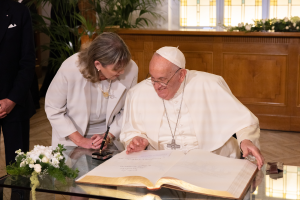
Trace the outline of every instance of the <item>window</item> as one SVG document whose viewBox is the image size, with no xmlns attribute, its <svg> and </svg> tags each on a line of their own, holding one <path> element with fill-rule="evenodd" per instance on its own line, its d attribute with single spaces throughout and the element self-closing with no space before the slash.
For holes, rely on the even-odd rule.
<svg viewBox="0 0 300 200">
<path fill-rule="evenodd" d="M 223 24 L 227 26 L 237 26 L 240 22 L 247 23 L 254 23 L 253 20 L 269 18 L 280 18 L 296 16 L 300 15 L 300 0 L 180 0 L 180 28 L 205 28 L 209 27 L 214 28 L 219 25 Z"/>
<path fill-rule="evenodd" d="M 300 181 L 300 167 L 294 166 L 284 166 L 283 178 L 275 179 L 271 179 L 268 174 L 267 176 L 266 174 L 265 181 L 266 186 L 265 188 L 266 196 L 277 198 L 286 199 L 299 199 L 300 197 L 300 189 L 299 185 Z"/>
<path fill-rule="evenodd" d="M 191 27 L 204 26 L 216 26 L 216 0 L 181 0 L 180 13 L 181 17 L 180 18 L 180 26 L 187 26 Z"/>
<path fill-rule="evenodd" d="M 227 26 L 235 26 L 242 22 L 251 24 L 252 22 L 253 24 L 253 19 L 261 19 L 262 17 L 262 0 L 224 0 L 224 24 Z"/>
<path fill-rule="evenodd" d="M 280 18 L 298 16 L 300 15 L 300 0 L 270 0 L 270 18 L 277 18 L 282 19 Z"/>
</svg>

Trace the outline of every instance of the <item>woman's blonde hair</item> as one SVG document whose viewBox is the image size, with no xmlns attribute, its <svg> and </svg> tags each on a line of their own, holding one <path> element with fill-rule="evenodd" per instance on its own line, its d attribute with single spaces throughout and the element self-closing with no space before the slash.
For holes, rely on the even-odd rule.
<svg viewBox="0 0 300 200">
<path fill-rule="evenodd" d="M 96 37 L 87 48 L 81 50 L 78 56 L 79 58 L 79 69 L 83 76 L 85 78 L 93 83 L 98 82 L 99 80 L 99 75 L 94 63 L 96 60 L 100 62 L 103 67 L 106 67 L 107 65 L 114 64 L 114 70 L 118 70 L 127 66 L 131 58 L 131 55 L 126 44 L 117 34 L 110 32 L 105 32 Z"/>
</svg>

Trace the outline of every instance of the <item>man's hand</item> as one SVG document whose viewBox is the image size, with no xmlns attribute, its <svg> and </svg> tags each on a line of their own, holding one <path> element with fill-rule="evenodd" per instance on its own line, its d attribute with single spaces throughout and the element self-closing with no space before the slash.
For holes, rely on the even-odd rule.
<svg viewBox="0 0 300 200">
<path fill-rule="evenodd" d="M 260 152 L 260 151 L 251 141 L 247 140 L 243 140 L 241 143 L 241 148 L 243 152 L 243 157 L 248 157 L 246 156 L 251 155 L 255 157 L 256 159 L 259 170 L 261 169 L 264 164 L 264 159 L 261 153 Z"/>
<path fill-rule="evenodd" d="M 0 100 L 0 119 L 1 119 L 7 116 L 7 114 L 9 114 L 12 110 L 15 107 L 16 103 L 6 98 L 7 99 L 4 99 Z"/>
<path fill-rule="evenodd" d="M 138 152 L 144 150 L 145 150 L 145 149 L 148 145 L 149 144 L 148 140 L 142 137 L 136 136 L 136 138 L 135 136 L 127 147 L 126 154 L 128 154 L 134 152 Z"/>
</svg>

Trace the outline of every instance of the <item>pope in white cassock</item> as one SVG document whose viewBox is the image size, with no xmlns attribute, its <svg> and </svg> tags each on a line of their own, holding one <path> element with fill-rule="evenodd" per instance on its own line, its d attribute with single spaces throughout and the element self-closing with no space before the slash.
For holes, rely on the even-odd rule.
<svg viewBox="0 0 300 200">
<path fill-rule="evenodd" d="M 240 158 L 240 149 L 243 153 L 243 156 L 255 156 L 259 170 L 262 167 L 264 160 L 260 152 L 259 140 L 260 132 L 258 119 L 233 95 L 225 81 L 221 76 L 203 72 L 185 69 L 185 58 L 182 52 L 178 48 L 172 47 L 162 47 L 154 53 L 149 66 L 149 73 L 151 77 L 139 83 L 128 92 L 126 100 L 124 113 L 123 126 L 120 136 L 120 140 L 125 146 L 127 153 L 135 152 L 147 149 L 163 150 L 168 149 L 187 151 L 198 148 L 209 151 L 224 156 L 235 158 Z M 231 136 L 236 133 L 237 139 Z"/>
</svg>

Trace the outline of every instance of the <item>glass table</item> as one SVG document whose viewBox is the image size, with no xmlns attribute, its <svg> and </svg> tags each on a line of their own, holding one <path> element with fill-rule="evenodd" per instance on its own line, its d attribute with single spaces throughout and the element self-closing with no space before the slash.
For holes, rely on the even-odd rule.
<svg viewBox="0 0 300 200">
<path fill-rule="evenodd" d="M 36 190 L 37 192 L 57 194 L 91 198 L 98 199 L 141 199 L 150 200 L 185 199 L 189 200 L 194 199 L 222 199 L 219 198 L 196 194 L 165 188 L 154 191 L 148 190 L 146 188 L 126 187 L 101 186 L 97 185 L 78 184 L 73 180 L 67 180 L 67 184 L 65 185 L 48 176 L 40 177 L 40 185 Z M 262 170 L 257 174 L 251 185 L 247 190 L 244 200 L 267 200 L 300 199 L 300 167 L 296 166 L 284 166 L 284 172 L 277 175 L 265 175 L 265 165 Z M 66 147 L 67 151 L 64 152 L 66 159 L 66 164 L 74 169 L 79 168 L 79 177 L 101 164 L 103 161 L 92 159 L 91 155 L 94 151 L 81 148 L 70 147 Z M 29 177 L 17 176 L 11 176 L 7 175 L 0 179 L 0 187 L 13 188 L 24 190 L 31 190 Z M 116 147 L 111 147 L 110 150 L 117 154 L 119 152 Z"/>
</svg>

